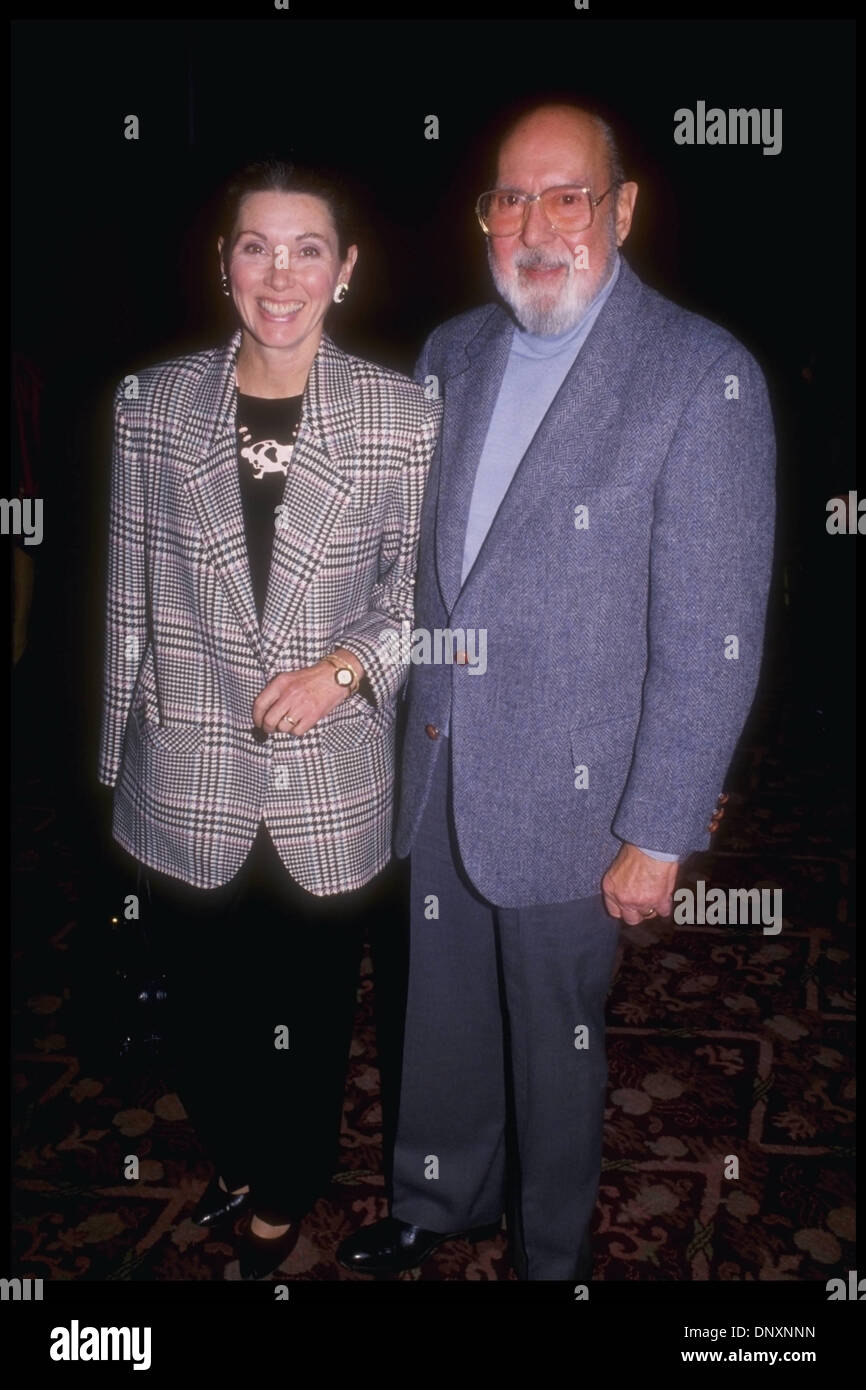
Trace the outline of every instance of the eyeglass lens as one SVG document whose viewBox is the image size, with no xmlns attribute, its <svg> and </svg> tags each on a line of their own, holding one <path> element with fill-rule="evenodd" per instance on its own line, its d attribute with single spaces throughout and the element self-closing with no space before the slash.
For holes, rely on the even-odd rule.
<svg viewBox="0 0 866 1390">
<path fill-rule="evenodd" d="M 580 187 L 558 187 L 543 191 L 540 201 L 545 216 L 556 229 L 564 231 L 579 231 L 587 227 L 591 220 L 591 207 L 589 194 Z M 522 229 L 527 202 L 526 195 L 507 190 L 494 190 L 482 196 L 479 205 L 480 214 L 492 235 L 506 235 Z"/>
</svg>

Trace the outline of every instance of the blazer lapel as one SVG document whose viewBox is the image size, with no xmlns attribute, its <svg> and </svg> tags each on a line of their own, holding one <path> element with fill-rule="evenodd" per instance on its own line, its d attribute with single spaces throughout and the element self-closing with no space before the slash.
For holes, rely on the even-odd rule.
<svg viewBox="0 0 866 1390">
<path fill-rule="evenodd" d="M 480 456 L 503 378 L 513 332 L 513 324 L 503 309 L 497 307 L 466 349 L 464 365 L 448 375 L 446 406 L 443 419 L 441 465 L 437 511 L 435 553 L 440 586 L 447 610 L 451 609 L 460 590 L 465 537 L 470 503 Z"/>
<path fill-rule="evenodd" d="M 225 587 L 246 637 L 258 660 L 263 664 L 262 644 L 250 577 L 245 529 L 237 472 L 236 403 L 235 366 L 242 333 L 238 330 L 203 375 L 187 420 L 178 438 L 178 448 L 195 461 L 186 486 L 218 575 Z"/>
<path fill-rule="evenodd" d="M 496 557 L 507 556 L 535 514 L 549 505 L 549 490 L 554 477 L 562 477 L 571 485 L 599 486 L 609 482 L 610 453 L 600 443 L 618 412 L 621 395 L 633 362 L 637 336 L 636 312 L 643 285 L 623 260 L 619 280 L 541 422 L 518 467 L 463 586 L 468 589 L 477 573 Z"/>
<path fill-rule="evenodd" d="M 276 520 L 268 588 L 262 622 L 262 641 L 267 670 L 280 669 L 284 663 L 283 642 L 294 623 L 309 586 L 321 562 L 330 534 L 352 490 L 356 454 L 353 380 L 347 356 L 324 334 L 309 373 L 300 428 L 290 463 L 279 515 Z"/>
</svg>

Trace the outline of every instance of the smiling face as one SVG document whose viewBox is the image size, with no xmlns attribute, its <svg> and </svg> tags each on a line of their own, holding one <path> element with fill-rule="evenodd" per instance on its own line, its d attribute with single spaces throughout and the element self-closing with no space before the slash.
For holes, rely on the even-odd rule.
<svg viewBox="0 0 866 1390">
<path fill-rule="evenodd" d="M 617 248 L 628 234 L 637 187 L 628 183 L 613 191 L 596 207 L 591 225 L 578 233 L 562 234 L 552 228 L 539 202 L 529 203 L 523 230 L 510 236 L 487 238 L 488 259 L 496 286 L 525 330 L 546 336 L 565 333 L 575 326 L 611 274 Z M 533 194 L 561 185 L 589 186 L 596 198 L 611 185 L 610 161 L 602 131 L 588 115 L 566 108 L 548 107 L 536 110 L 517 125 L 500 148 L 496 186 Z M 579 246 L 587 247 L 588 268 L 577 268 L 574 254 Z"/>
<path fill-rule="evenodd" d="M 321 337 L 323 321 L 338 283 L 349 283 L 358 251 L 351 246 L 344 261 L 340 256 L 337 233 L 329 207 L 321 198 L 305 193 L 257 192 L 243 198 L 229 248 L 221 237 L 218 244 L 221 266 L 230 281 L 231 295 L 246 334 L 260 347 L 293 358 L 312 359 Z"/>
</svg>

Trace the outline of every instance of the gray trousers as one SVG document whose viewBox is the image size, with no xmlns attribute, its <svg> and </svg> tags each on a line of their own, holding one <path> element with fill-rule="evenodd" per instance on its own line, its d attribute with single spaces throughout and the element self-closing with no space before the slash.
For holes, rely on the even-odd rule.
<svg viewBox="0 0 866 1390">
<path fill-rule="evenodd" d="M 444 738 L 411 861 L 410 962 L 400 1104 L 395 1147 L 392 1215 L 435 1232 L 456 1232 L 498 1221 L 507 1209 L 511 1255 L 518 1277 L 536 1280 L 573 1278 L 582 1243 L 588 1235 L 599 1184 L 607 1071 L 604 1012 L 619 939 L 620 921 L 607 915 L 600 894 L 570 902 L 515 909 L 497 908 L 475 893 L 460 862 L 450 811 L 450 740 Z M 495 807 L 491 807 L 491 834 L 495 834 Z"/>
</svg>

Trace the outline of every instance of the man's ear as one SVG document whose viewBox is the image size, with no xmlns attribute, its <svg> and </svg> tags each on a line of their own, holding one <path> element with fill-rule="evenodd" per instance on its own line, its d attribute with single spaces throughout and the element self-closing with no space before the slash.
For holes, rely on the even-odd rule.
<svg viewBox="0 0 866 1390">
<path fill-rule="evenodd" d="M 618 191 L 616 209 L 615 221 L 617 245 L 621 246 L 629 234 L 638 193 L 638 183 L 631 181 L 623 183 Z"/>
</svg>

